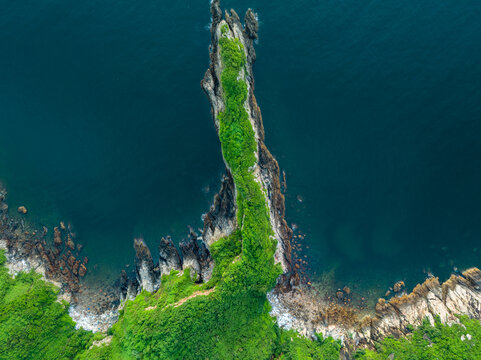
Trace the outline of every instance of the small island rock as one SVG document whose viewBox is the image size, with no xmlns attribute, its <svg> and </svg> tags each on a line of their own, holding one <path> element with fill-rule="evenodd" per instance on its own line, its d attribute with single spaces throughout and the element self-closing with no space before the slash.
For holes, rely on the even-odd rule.
<svg viewBox="0 0 481 360">
<path fill-rule="evenodd" d="M 27 214 L 27 212 L 28 212 L 26 207 L 24 206 L 19 206 L 18 209 L 17 209 L 20 214 Z"/>
</svg>

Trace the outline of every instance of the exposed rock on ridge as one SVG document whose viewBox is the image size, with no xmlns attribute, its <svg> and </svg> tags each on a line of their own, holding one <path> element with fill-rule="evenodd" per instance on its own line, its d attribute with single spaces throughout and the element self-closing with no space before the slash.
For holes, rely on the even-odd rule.
<svg viewBox="0 0 481 360">
<path fill-rule="evenodd" d="M 198 282 L 207 281 L 211 275 L 213 263 L 210 253 L 203 241 L 198 239 L 197 235 L 191 227 L 188 238 L 181 241 L 179 245 L 180 253 L 175 246 L 170 236 L 161 239 L 158 250 L 159 258 L 158 265 L 156 265 L 149 249 L 143 239 L 134 239 L 135 259 L 135 272 L 134 274 L 123 271 L 119 280 L 120 296 L 121 302 L 133 299 L 144 289 L 150 292 L 154 292 L 158 290 L 161 283 L 161 276 L 170 274 L 171 270 L 176 270 L 180 271 L 189 268 L 192 270 L 191 274 Z"/>
<path fill-rule="evenodd" d="M 167 238 L 162 238 L 159 245 L 159 266 L 161 275 L 165 274 L 169 274 L 173 270 L 182 270 L 182 262 L 178 252 L 170 236 L 165 237 Z"/>
<path fill-rule="evenodd" d="M 209 212 L 204 217 L 203 241 L 209 246 L 219 239 L 232 233 L 237 226 L 236 215 L 235 192 L 234 182 L 230 173 L 228 173 L 222 180 L 220 192 L 215 195 L 213 204 Z"/>
</svg>

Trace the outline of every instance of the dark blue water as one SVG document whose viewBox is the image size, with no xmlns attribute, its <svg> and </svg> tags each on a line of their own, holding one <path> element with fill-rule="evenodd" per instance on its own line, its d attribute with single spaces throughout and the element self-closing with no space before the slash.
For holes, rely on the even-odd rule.
<svg viewBox="0 0 481 360">
<path fill-rule="evenodd" d="M 255 69 L 257 98 L 263 113 L 267 144 L 287 174 L 287 218 L 305 234 L 311 276 L 331 280 L 337 285 L 383 288 L 401 278 L 412 284 L 430 271 L 445 277 L 456 267 L 481 266 L 481 4 L 477 1 L 311 1 L 251 1 L 223 1 L 224 7 L 235 7 L 241 14 L 249 6 L 259 12 L 260 32 Z M 199 226 L 201 213 L 207 210 L 224 166 L 206 98 L 198 85 L 208 64 L 209 24 L 209 2 L 45 1 L 0 2 L 0 177 L 8 186 L 12 205 L 27 204 L 32 219 L 52 223 L 67 219 L 74 225 L 87 253 L 102 267 L 117 270 L 132 259 L 131 238 L 142 233 L 153 246 L 161 236 L 169 233 L 179 240 L 188 224 Z"/>
</svg>

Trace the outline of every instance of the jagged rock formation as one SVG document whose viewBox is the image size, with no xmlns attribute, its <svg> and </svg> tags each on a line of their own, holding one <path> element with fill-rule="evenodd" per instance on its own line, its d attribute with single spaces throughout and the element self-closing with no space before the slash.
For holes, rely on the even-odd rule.
<svg viewBox="0 0 481 360">
<path fill-rule="evenodd" d="M 165 237 L 167 238 L 162 237 L 159 246 L 159 266 L 161 275 L 165 274 L 169 274 L 173 270 L 182 270 L 182 261 L 176 248 L 170 236 Z"/>
<path fill-rule="evenodd" d="M 213 204 L 209 212 L 204 217 L 203 241 L 209 246 L 220 238 L 230 235 L 234 231 L 237 226 L 236 215 L 235 192 L 234 182 L 230 173 L 228 173 L 222 180 L 220 192 L 215 195 Z"/>
<path fill-rule="evenodd" d="M 150 292 L 153 292 L 157 290 L 160 284 L 160 274 L 158 268 L 155 267 L 150 251 L 143 239 L 139 238 L 134 240 L 134 248 L 136 253 L 135 260 L 135 269 L 137 277 L 137 280 L 140 285 L 140 287 Z"/>
<path fill-rule="evenodd" d="M 190 228 L 189 238 L 183 240 L 179 245 L 182 253 L 183 259 L 183 269 L 190 268 L 196 272 L 200 277 L 197 281 L 204 281 L 209 279 L 212 267 L 213 266 L 209 251 L 203 241 L 199 241 L 196 233 Z"/>
<path fill-rule="evenodd" d="M 119 281 L 120 295 L 121 302 L 133 299 L 139 294 L 142 289 L 152 292 L 157 291 L 161 283 L 161 276 L 170 274 L 171 270 L 183 270 L 187 268 L 191 269 L 191 274 L 199 282 L 206 281 L 210 278 L 213 266 L 213 262 L 209 251 L 204 242 L 198 239 L 197 235 L 192 228 L 188 228 L 190 232 L 188 238 L 181 241 L 179 245 L 182 257 L 169 236 L 162 238 L 159 244 L 159 260 L 158 265 L 155 264 L 150 251 L 143 239 L 134 239 L 135 259 L 135 274 L 129 273 L 122 271 Z"/>
<path fill-rule="evenodd" d="M 197 239 L 190 235 L 188 238 L 181 241 L 179 245 L 182 254 L 183 262 L 183 269 L 189 268 L 197 274 L 201 273 L 201 267 L 196 255 L 198 246 L 197 245 Z"/>
<path fill-rule="evenodd" d="M 257 38 L 258 24 L 255 14 L 249 9 L 245 16 L 245 26 L 242 26 L 239 16 L 234 10 L 225 13 L 223 18 L 219 0 L 214 0 L 211 4 L 212 23 L 211 28 L 211 38 L 210 66 L 200 84 L 208 96 L 211 104 L 211 109 L 216 130 L 219 131 L 219 125 L 218 116 L 225 108 L 221 77 L 223 67 L 218 43 L 221 35 L 221 26 L 227 25 L 230 33 L 230 37 L 239 39 L 245 49 L 246 63 L 245 67 L 248 91 L 248 98 L 245 105 L 251 123 L 253 127 L 258 147 L 256 155 L 257 161 L 255 172 L 256 177 L 262 188 L 266 192 L 271 222 L 277 241 L 277 250 L 274 259 L 283 266 L 284 274 L 279 280 L 279 285 L 288 288 L 299 283 L 299 279 L 292 264 L 290 240 L 292 236 L 292 231 L 287 224 L 284 218 L 285 212 L 284 197 L 281 191 L 280 180 L 280 172 L 278 164 L 264 144 L 264 131 L 261 112 L 254 95 L 254 80 L 252 67 L 256 57 L 253 42 Z M 215 201 L 213 207 L 205 218 L 204 229 L 204 238 L 209 246 L 220 237 L 230 234 L 235 228 L 236 191 L 228 165 L 226 163 L 227 173 L 222 186 L 221 191 Z M 220 221 L 225 214 L 224 221 Z"/>
<path fill-rule="evenodd" d="M 123 304 L 128 300 L 133 300 L 138 295 L 139 291 L 139 283 L 136 276 L 132 273 L 128 273 L 124 270 L 122 270 L 121 275 L 119 280 L 120 298 L 120 303 Z"/>
</svg>

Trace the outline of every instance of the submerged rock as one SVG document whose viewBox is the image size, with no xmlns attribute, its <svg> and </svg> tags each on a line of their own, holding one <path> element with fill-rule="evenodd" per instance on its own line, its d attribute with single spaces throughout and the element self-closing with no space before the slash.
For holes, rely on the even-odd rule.
<svg viewBox="0 0 481 360">
<path fill-rule="evenodd" d="M 83 264 L 81 264 L 78 270 L 79 276 L 83 277 L 84 276 L 86 275 L 87 271 L 87 269 L 85 265 Z"/>
<path fill-rule="evenodd" d="M 398 293 L 402 291 L 405 287 L 405 283 L 403 281 L 399 281 L 395 283 L 393 287 L 393 291 L 396 293 Z"/>
<path fill-rule="evenodd" d="M 54 243 L 56 246 L 60 246 L 62 244 L 62 240 L 60 231 L 58 227 L 55 227 L 54 230 Z"/>
</svg>

